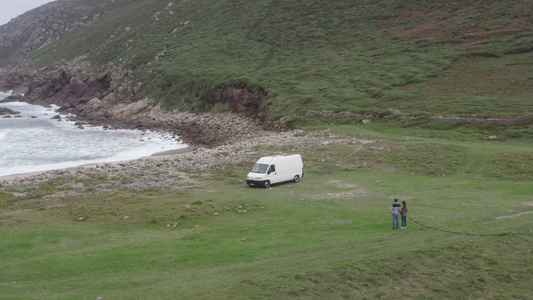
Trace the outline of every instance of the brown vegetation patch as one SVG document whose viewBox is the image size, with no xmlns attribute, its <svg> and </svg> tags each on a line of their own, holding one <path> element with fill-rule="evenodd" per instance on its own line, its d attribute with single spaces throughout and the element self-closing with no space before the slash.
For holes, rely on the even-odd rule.
<svg viewBox="0 0 533 300">
<path fill-rule="evenodd" d="M 427 22 L 417 26 L 413 28 L 407 29 L 398 29 L 395 34 L 400 37 L 412 36 L 416 36 L 425 38 L 438 37 L 442 37 L 444 31 L 447 26 L 443 23 L 433 22 Z"/>
<path fill-rule="evenodd" d="M 501 97 L 518 97 L 533 92 L 532 75 L 533 77 L 533 55 L 508 56 L 501 58 L 484 58 L 466 59 L 458 63 L 448 71 L 447 76 L 442 76 L 431 78 L 424 84 L 401 87 L 397 89 L 410 90 L 417 90 L 417 92 L 427 95 L 437 95 L 442 98 L 448 98 L 452 99 L 458 95 L 481 95 Z"/>
<path fill-rule="evenodd" d="M 474 48 L 484 48 L 483 44 L 487 41 L 492 40 L 496 40 L 504 38 L 508 36 L 516 35 L 523 31 L 527 27 L 525 21 L 521 20 L 516 20 L 507 24 L 503 24 L 501 21 L 495 22 L 490 26 L 493 30 L 480 31 L 481 29 L 475 24 L 470 24 L 462 30 L 463 34 L 455 38 L 452 43 L 453 44 L 452 48 L 456 50 L 466 50 Z"/>
<path fill-rule="evenodd" d="M 259 89 L 253 91 L 245 87 L 219 87 L 211 94 L 203 99 L 212 106 L 219 103 L 225 104 L 229 104 L 233 110 L 239 113 L 252 114 L 259 119 L 264 119 L 265 115 L 261 114 L 262 108 L 261 110 L 262 105 L 265 100 L 267 95 L 266 91 Z"/>
</svg>

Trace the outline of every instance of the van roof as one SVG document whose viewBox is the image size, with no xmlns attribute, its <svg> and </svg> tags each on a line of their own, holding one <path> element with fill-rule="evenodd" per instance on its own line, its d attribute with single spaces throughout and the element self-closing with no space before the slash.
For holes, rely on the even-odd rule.
<svg viewBox="0 0 533 300">
<path fill-rule="evenodd" d="M 285 153 L 287 154 L 281 154 L 268 156 L 262 157 L 258 160 L 258 163 L 264 163 L 268 164 L 274 159 L 280 157 L 287 157 L 296 156 L 300 157 L 300 155 L 298 154 L 291 154 Z"/>
</svg>

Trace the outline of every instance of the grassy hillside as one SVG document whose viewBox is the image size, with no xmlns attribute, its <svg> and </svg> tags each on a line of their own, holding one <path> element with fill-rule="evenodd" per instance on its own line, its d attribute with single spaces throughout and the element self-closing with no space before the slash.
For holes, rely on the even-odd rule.
<svg viewBox="0 0 533 300">
<path fill-rule="evenodd" d="M 118 299 L 342 299 L 346 298 L 365 299 L 527 299 L 531 298 L 533 275 L 531 249 L 533 238 L 532 227 L 533 161 L 530 144 L 511 145 L 494 141 L 475 141 L 453 142 L 448 139 L 406 136 L 398 132 L 376 134 L 372 125 L 339 126 L 333 133 L 339 137 L 352 137 L 377 140 L 373 145 L 333 144 L 297 149 L 262 144 L 254 149 L 258 156 L 287 151 L 302 153 L 306 172 L 301 182 L 276 185 L 269 189 L 249 188 L 242 181 L 254 161 L 209 171 L 187 170 L 200 185 L 169 190 L 154 189 L 134 192 L 126 190 L 95 191 L 95 186 L 103 184 L 102 178 L 65 178 L 47 183 L 37 188 L 19 187 L 1 194 L 0 242 L 0 299 Z M 410 220 L 406 230 L 391 230 L 390 206 L 395 196 L 408 202 Z M 79 186 L 82 181 L 83 190 L 65 190 L 65 186 Z"/>
<path fill-rule="evenodd" d="M 36 66 L 44 66 L 60 58 L 71 59 L 84 53 L 99 66 L 111 64 L 134 70 L 132 85 L 142 87 L 137 96 L 151 98 L 170 108 L 198 111 L 211 109 L 202 99 L 218 87 L 243 86 L 253 90 L 263 88 L 268 94 L 269 118 L 285 118 L 285 122 L 306 122 L 301 118 L 307 110 L 353 111 L 378 114 L 483 114 L 499 116 L 530 115 L 531 99 L 526 96 L 532 91 L 533 64 L 533 3 L 526 1 L 461 1 L 443 3 L 431 1 L 319 1 L 240 1 L 236 0 L 214 1 L 203 0 L 185 1 L 165 10 L 168 1 L 148 0 L 142 1 L 122 0 L 106 6 L 98 23 L 63 38 L 35 56 Z"/>
</svg>

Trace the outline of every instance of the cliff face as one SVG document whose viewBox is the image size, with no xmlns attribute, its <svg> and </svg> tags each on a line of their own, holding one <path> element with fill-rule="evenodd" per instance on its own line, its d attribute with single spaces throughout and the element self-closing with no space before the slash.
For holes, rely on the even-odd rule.
<svg viewBox="0 0 533 300">
<path fill-rule="evenodd" d="M 114 123 L 118 126 L 135 127 L 153 127 L 157 122 L 131 124 L 128 115 L 117 114 L 109 115 L 108 111 L 114 106 L 142 102 L 148 105 L 153 101 L 147 102 L 136 94 L 138 85 L 132 84 L 131 70 L 123 70 L 111 65 L 99 73 L 95 73 L 90 63 L 82 58 L 71 61 L 62 61 L 52 66 L 44 68 L 28 73 L 14 69 L 4 75 L 0 75 L 0 90 L 6 91 L 13 90 L 15 95 L 8 97 L 7 100 L 18 100 L 39 105 L 46 105 L 53 104 L 61 106 L 63 110 L 69 110 L 81 116 L 90 116 L 93 123 Z M 262 105 L 266 97 L 266 92 L 261 90 L 251 91 L 244 87 L 226 87 L 217 89 L 214 93 L 207 96 L 203 99 L 212 107 L 219 103 L 227 104 L 235 111 L 243 114 L 247 114 L 262 122 L 266 117 L 266 109 Z M 86 106 L 88 102 L 96 99 L 106 105 Z M 267 127 L 276 126 L 272 124 L 263 124 Z M 110 117 L 118 118 L 114 122 Z M 162 127 L 158 125 L 154 127 Z"/>
<path fill-rule="evenodd" d="M 93 98 L 103 98 L 117 89 L 123 80 L 123 74 L 112 67 L 98 74 L 93 73 L 90 63 L 82 59 L 76 59 L 69 62 L 63 61 L 52 66 L 34 71 L 30 73 L 13 70 L 0 77 L 0 89 L 5 91 L 12 90 L 18 95 L 12 96 L 29 103 L 43 105 L 54 104 L 66 108 L 74 107 L 81 103 L 84 103 Z"/>
<path fill-rule="evenodd" d="M 123 128 L 161 130 L 174 133 L 188 144 L 211 147 L 217 146 L 253 136 L 262 136 L 261 126 L 272 127 L 277 124 L 263 124 L 244 117 L 231 114 L 209 114 L 199 115 L 186 112 L 173 112 L 164 110 L 149 99 L 138 99 L 127 87 L 130 83 L 129 71 L 124 71 L 111 66 L 99 73 L 92 72 L 91 64 L 81 58 L 68 62 L 64 61 L 50 67 L 40 69 L 30 73 L 12 71 L 0 77 L 0 90 L 13 90 L 16 94 L 7 98 L 6 101 L 18 100 L 34 104 L 47 106 L 52 103 L 61 106 L 60 111 L 76 115 L 75 120 L 93 125 L 101 125 L 111 128 Z M 264 120 L 264 111 L 260 108 L 265 96 L 262 92 L 253 92 L 243 88 L 227 87 L 206 98 L 211 105 L 218 103 L 226 103 L 238 111 L 255 113 L 255 120 Z"/>
</svg>

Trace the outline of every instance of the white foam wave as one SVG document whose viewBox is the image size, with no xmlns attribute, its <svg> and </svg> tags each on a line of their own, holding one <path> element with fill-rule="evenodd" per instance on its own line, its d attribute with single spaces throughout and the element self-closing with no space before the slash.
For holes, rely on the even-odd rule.
<svg viewBox="0 0 533 300">
<path fill-rule="evenodd" d="M 81 130 L 71 122 L 50 119 L 56 114 L 55 108 L 46 108 L 19 102 L 8 102 L 1 105 L 21 112 L 21 118 L 0 119 L 0 172 L 0 176 L 43 171 L 89 164 L 114 162 L 141 158 L 159 152 L 188 147 L 171 134 L 136 130 L 106 130 L 102 127 L 87 127 Z"/>
</svg>

